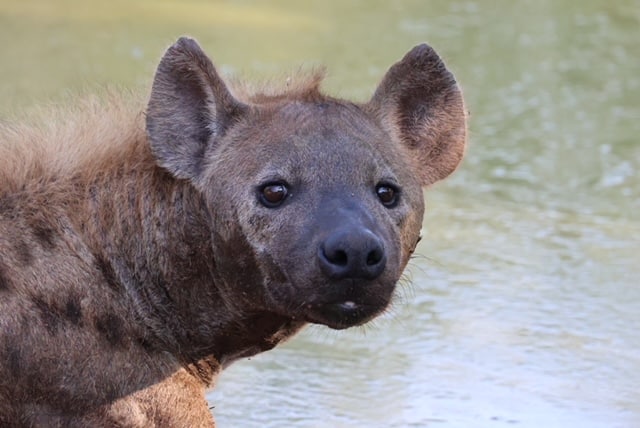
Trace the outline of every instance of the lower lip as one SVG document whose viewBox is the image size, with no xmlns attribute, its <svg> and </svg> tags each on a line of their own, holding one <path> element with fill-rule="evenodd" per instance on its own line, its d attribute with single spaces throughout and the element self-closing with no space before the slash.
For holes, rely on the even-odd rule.
<svg viewBox="0 0 640 428">
<path fill-rule="evenodd" d="M 351 301 L 343 301 L 345 302 L 327 304 L 318 309 L 311 317 L 310 321 L 326 325 L 335 329 L 342 329 L 362 324 L 365 320 L 361 319 L 364 306 Z"/>
</svg>

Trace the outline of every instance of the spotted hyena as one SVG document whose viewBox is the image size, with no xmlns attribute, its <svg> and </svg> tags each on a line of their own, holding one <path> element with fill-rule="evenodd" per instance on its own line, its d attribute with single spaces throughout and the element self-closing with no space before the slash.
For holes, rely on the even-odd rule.
<svg viewBox="0 0 640 428">
<path fill-rule="evenodd" d="M 311 322 L 338 329 L 364 324 L 385 310 L 394 294 L 394 288 L 419 239 L 424 208 L 422 187 L 444 178 L 454 170 L 464 154 L 466 121 L 461 91 L 437 54 L 427 45 L 417 46 L 388 70 L 368 103 L 354 103 L 320 93 L 321 72 L 257 90 L 228 86 L 195 41 L 183 37 L 167 50 L 157 69 L 146 111 L 115 99 L 104 102 L 85 102 L 77 111 L 67 110 L 38 126 L 3 125 L 0 131 L 0 426 L 214 426 L 204 394 L 219 372 L 234 361 L 272 348 Z"/>
</svg>

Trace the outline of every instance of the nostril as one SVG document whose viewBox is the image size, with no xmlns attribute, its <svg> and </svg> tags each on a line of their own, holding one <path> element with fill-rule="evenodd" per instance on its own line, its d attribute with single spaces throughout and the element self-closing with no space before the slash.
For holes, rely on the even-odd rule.
<svg viewBox="0 0 640 428">
<path fill-rule="evenodd" d="M 326 242 L 321 248 L 322 259 L 323 259 L 331 265 L 341 267 L 343 267 L 347 265 L 349 261 L 349 257 L 347 251 L 342 245 L 337 245 L 340 243 L 332 242 Z"/>
<path fill-rule="evenodd" d="M 333 253 L 331 257 L 327 258 L 334 264 L 340 266 L 346 266 L 348 262 L 348 257 L 346 252 L 342 250 L 338 250 Z"/>
<path fill-rule="evenodd" d="M 374 266 L 381 262 L 383 258 L 384 254 L 381 248 L 376 248 L 368 253 L 366 260 L 366 265 L 369 266 Z"/>
</svg>

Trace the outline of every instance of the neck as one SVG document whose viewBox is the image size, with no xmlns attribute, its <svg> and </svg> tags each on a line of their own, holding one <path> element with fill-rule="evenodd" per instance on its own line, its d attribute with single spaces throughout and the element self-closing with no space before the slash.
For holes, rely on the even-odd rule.
<svg viewBox="0 0 640 428">
<path fill-rule="evenodd" d="M 229 257 L 242 256 L 214 250 L 220 243 L 212 242 L 210 213 L 202 196 L 189 182 L 177 180 L 154 164 L 150 154 L 145 152 L 140 159 L 129 159 L 120 170 L 95 177 L 87 187 L 86 218 L 81 220 L 96 261 L 111 289 L 129 303 L 132 323 L 138 323 L 145 336 L 144 348 L 171 353 L 175 359 L 208 384 L 217 370 L 239 358 L 250 356 L 269 349 L 301 328 L 303 324 L 243 303 L 243 297 L 234 295 L 234 291 L 260 286 L 254 283 L 256 273 L 228 272 L 229 260 L 215 260 L 222 255 Z"/>
</svg>

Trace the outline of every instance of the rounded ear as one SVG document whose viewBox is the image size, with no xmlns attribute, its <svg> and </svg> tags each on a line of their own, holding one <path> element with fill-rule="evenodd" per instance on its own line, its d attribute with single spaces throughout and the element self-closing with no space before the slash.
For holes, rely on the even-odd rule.
<svg viewBox="0 0 640 428">
<path fill-rule="evenodd" d="M 461 91 L 452 73 L 448 71 L 443 62 L 433 49 L 425 43 L 412 49 L 404 58 L 389 69 L 370 101 L 365 107 L 374 114 L 395 142 L 401 144 L 406 150 L 423 185 L 428 185 L 446 177 L 454 171 L 462 159 L 466 144 L 466 114 Z"/>
<path fill-rule="evenodd" d="M 156 72 L 146 113 L 146 127 L 152 151 L 159 165 L 165 168 L 177 178 L 195 179 L 201 171 L 206 147 L 224 134 L 225 130 L 248 108 L 232 96 L 210 60 L 194 40 L 183 37 L 169 48 L 161 60 Z"/>
</svg>

